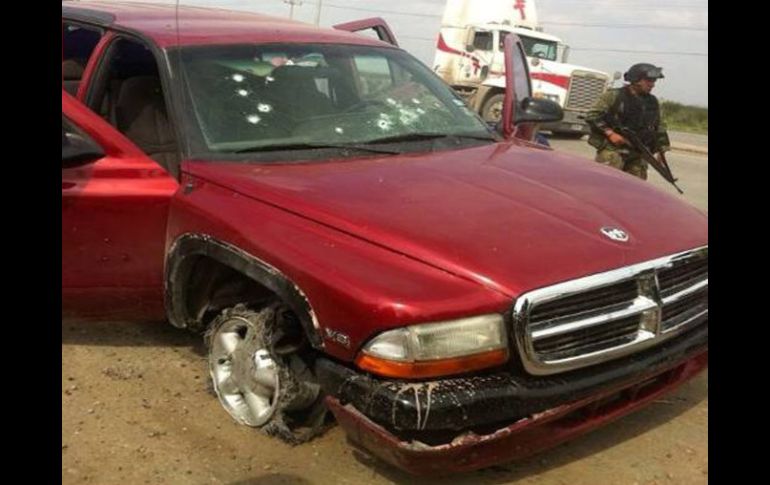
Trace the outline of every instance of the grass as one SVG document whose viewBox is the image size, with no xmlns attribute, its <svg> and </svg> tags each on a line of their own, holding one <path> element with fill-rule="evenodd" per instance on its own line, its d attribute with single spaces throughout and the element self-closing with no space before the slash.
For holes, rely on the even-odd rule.
<svg viewBox="0 0 770 485">
<path fill-rule="evenodd" d="M 670 101 L 663 100 L 661 103 L 661 111 L 668 130 L 688 132 L 702 134 L 708 134 L 708 108 L 686 105 Z"/>
</svg>

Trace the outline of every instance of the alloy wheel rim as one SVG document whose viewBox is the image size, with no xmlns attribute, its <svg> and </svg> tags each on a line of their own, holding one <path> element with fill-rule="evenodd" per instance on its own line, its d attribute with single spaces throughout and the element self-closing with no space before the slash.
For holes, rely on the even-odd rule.
<svg viewBox="0 0 770 485">
<path fill-rule="evenodd" d="M 241 423 L 255 427 L 265 424 L 274 414 L 277 404 L 280 385 L 276 364 L 261 339 L 257 329 L 249 320 L 241 317 L 235 317 L 223 323 L 213 335 L 209 360 L 210 371 L 215 390 L 221 403 L 232 417 Z"/>
</svg>

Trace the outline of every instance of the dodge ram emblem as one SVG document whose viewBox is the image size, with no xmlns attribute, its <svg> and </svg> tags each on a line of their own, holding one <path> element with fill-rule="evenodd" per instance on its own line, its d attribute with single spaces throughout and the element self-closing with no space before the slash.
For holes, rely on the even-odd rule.
<svg viewBox="0 0 770 485">
<path fill-rule="evenodd" d="M 629 237 L 627 233 L 621 229 L 614 227 L 605 226 L 607 227 L 601 227 L 600 231 L 607 237 L 615 241 L 624 242 L 628 241 Z"/>
</svg>

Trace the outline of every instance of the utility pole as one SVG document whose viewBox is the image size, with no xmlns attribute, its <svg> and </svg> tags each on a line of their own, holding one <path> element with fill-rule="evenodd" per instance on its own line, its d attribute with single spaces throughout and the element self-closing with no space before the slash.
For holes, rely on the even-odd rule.
<svg viewBox="0 0 770 485">
<path fill-rule="evenodd" d="M 284 2 L 290 5 L 290 19 L 294 20 L 293 19 L 294 11 L 294 6 L 297 5 L 302 5 L 302 0 L 283 0 Z"/>
<path fill-rule="evenodd" d="M 320 19 L 322 6 L 322 0 L 318 0 L 316 11 L 315 20 L 315 24 L 317 27 L 320 23 Z"/>
</svg>

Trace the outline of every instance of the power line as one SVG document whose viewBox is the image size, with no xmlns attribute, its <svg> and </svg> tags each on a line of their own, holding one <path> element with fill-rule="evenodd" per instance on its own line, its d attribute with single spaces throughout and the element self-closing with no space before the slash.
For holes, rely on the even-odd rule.
<svg viewBox="0 0 770 485">
<path fill-rule="evenodd" d="M 614 49 L 592 48 L 570 47 L 571 50 L 590 51 L 616 52 L 627 53 L 655 54 L 666 55 L 691 56 L 708 57 L 708 53 L 688 52 L 662 51 L 636 50 Z"/>
<path fill-rule="evenodd" d="M 557 22 L 542 22 L 543 24 L 558 25 L 565 25 L 587 27 L 630 28 L 647 28 L 707 31 L 707 28 L 703 28 L 676 26 L 669 26 L 638 24 L 626 24 L 622 25 L 600 24 L 565 23 Z M 683 56 L 708 57 L 708 53 L 690 52 L 662 51 L 619 49 L 588 48 L 590 47 L 570 47 L 571 50 L 582 51 L 609 52 L 628 53 L 651 54 Z M 424 14 L 377 9 L 370 9 L 330 4 L 327 3 L 323 6 L 334 8 L 358 11 L 420 17 L 436 18 L 442 17 L 440 15 Z M 400 35 L 398 38 L 435 42 L 436 38 L 423 37 L 417 36 Z"/>
<path fill-rule="evenodd" d="M 556 3 L 560 4 L 569 3 L 591 4 L 596 3 L 608 3 L 622 5 L 639 5 L 652 3 L 647 0 L 641 0 L 637 1 L 633 0 L 538 0 L 542 3 Z M 690 5 L 707 7 L 707 1 L 700 2 L 689 0 L 685 0 L 680 2 L 669 0 L 661 0 L 663 4 L 680 5 Z"/>
<path fill-rule="evenodd" d="M 540 22 L 545 25 L 556 25 L 586 27 L 623 28 L 644 28 L 670 30 L 707 31 L 708 28 L 699 27 L 677 26 L 650 24 L 612 24 L 590 23 L 566 22 Z M 434 14 L 427 14 L 407 12 L 402 12 L 390 10 L 354 7 L 332 4 L 325 4 L 325 6 L 333 8 L 366 12 L 373 13 L 378 13 L 407 16 L 412 16 L 438 19 L 442 15 Z"/>
<path fill-rule="evenodd" d="M 590 27 L 609 28 L 647 28 L 652 29 L 675 30 L 702 31 L 708 31 L 708 27 L 699 27 L 677 26 L 650 24 L 611 24 L 589 23 L 567 22 L 553 22 L 543 21 L 542 25 L 555 25 L 570 26 L 585 27 L 592 28 Z"/>
<path fill-rule="evenodd" d="M 411 36 L 403 35 L 399 35 L 398 38 L 400 39 L 402 38 L 406 39 L 421 40 L 434 42 L 437 41 L 437 37 L 432 38 L 426 37 Z"/>
<path fill-rule="evenodd" d="M 323 6 L 334 8 L 348 10 L 367 12 L 376 13 L 380 13 L 397 15 L 410 16 L 430 18 L 434 18 L 438 19 L 443 16 L 439 14 L 427 14 L 408 12 L 402 12 L 389 10 L 373 9 L 369 8 L 351 7 L 346 5 L 342 5 L 328 4 L 328 3 Z"/>
<path fill-rule="evenodd" d="M 624 3 L 612 1 L 606 2 L 572 1 L 566 1 L 564 2 L 557 2 L 559 6 L 571 4 L 574 5 L 579 4 L 583 7 L 606 7 L 615 11 L 620 10 L 678 10 L 707 9 L 707 4 L 674 4 L 670 3 L 654 5 L 647 3 L 642 4 L 638 3 Z M 551 8 L 556 8 L 556 4 L 553 4 L 549 1 L 544 3 Z"/>
<path fill-rule="evenodd" d="M 593 48 L 587 47 L 570 47 L 571 50 L 590 51 L 596 51 L 617 52 L 630 53 L 653 54 L 669 55 L 688 56 L 708 57 L 708 53 L 688 52 L 664 51 L 638 50 L 614 49 Z M 400 35 L 398 39 L 404 39 L 419 40 L 431 42 L 434 42 L 438 39 L 434 38 L 416 36 Z"/>
<path fill-rule="evenodd" d="M 556 3 L 560 5 L 567 4 L 572 4 L 593 5 L 597 4 L 602 5 L 637 6 L 645 5 L 660 6 L 695 7 L 708 8 L 708 2 L 697 3 L 689 2 L 680 3 L 671 1 L 663 1 L 663 3 L 656 4 L 652 4 L 648 1 L 629 1 L 607 0 L 539 0 L 543 3 Z"/>
<path fill-rule="evenodd" d="M 567 0 L 558 4 L 579 4 L 583 6 L 606 6 L 610 7 L 651 9 L 686 8 L 707 8 L 707 4 L 677 4 L 669 2 L 659 5 L 651 5 L 646 2 L 640 3 L 618 2 L 614 0 L 610 0 L 597 2 L 592 2 L 585 0 Z M 353 7 L 345 5 L 340 5 L 326 4 L 326 6 L 351 10 L 367 11 L 385 13 L 390 13 L 402 15 L 412 15 L 430 17 L 439 17 L 442 15 L 434 14 L 424 14 L 399 12 L 388 10 Z M 317 6 L 317 2 L 309 1 L 305 3 Z"/>
<path fill-rule="evenodd" d="M 690 3 L 679 3 L 665 2 L 661 4 L 653 4 L 649 2 L 618 2 L 614 0 L 601 0 L 597 1 L 581 0 L 569 0 L 563 1 L 545 0 L 541 0 L 544 4 L 549 5 L 549 8 L 556 8 L 557 6 L 574 5 L 580 5 L 584 7 L 611 7 L 615 9 L 702 9 L 707 10 L 707 3 L 698 4 Z"/>
</svg>

